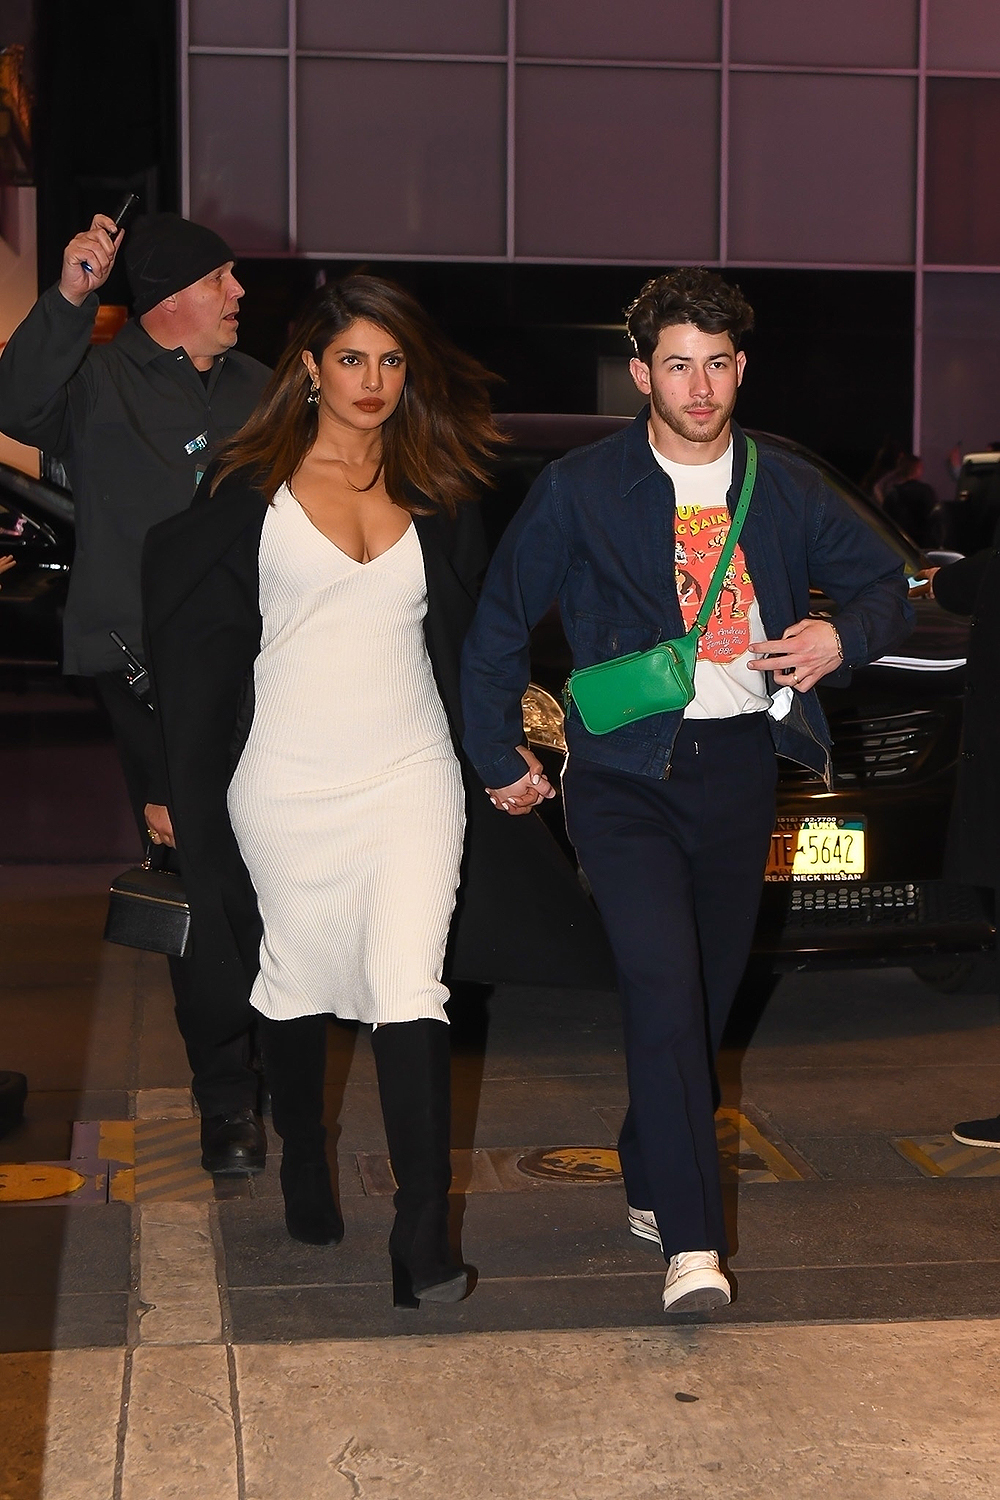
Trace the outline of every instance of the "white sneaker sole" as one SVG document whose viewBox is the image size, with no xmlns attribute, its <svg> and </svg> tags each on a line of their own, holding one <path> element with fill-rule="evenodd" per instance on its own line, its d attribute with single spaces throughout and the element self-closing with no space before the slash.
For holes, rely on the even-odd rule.
<svg viewBox="0 0 1000 1500">
<path fill-rule="evenodd" d="M 954 1140 L 959 1143 L 971 1146 L 990 1149 L 1000 1149 L 1000 1141 L 980 1139 L 972 1136 L 961 1134 L 954 1130 L 951 1133 Z"/>
<path fill-rule="evenodd" d="M 709 1311 L 718 1307 L 729 1305 L 732 1299 L 729 1291 L 716 1286 L 709 1287 L 693 1288 L 687 1292 L 683 1292 L 672 1300 L 664 1302 L 664 1313 Z"/>
</svg>

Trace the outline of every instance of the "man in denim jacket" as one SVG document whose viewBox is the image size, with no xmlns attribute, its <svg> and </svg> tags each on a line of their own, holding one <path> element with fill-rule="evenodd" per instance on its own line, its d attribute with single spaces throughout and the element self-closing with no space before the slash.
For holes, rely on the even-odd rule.
<svg viewBox="0 0 1000 1500">
<path fill-rule="evenodd" d="M 751 946 L 775 809 L 776 751 L 829 777 L 829 733 L 813 686 L 821 679 L 846 681 L 850 670 L 893 650 L 913 628 L 902 564 L 808 463 L 763 443 L 749 512 L 699 650 L 691 704 L 599 735 L 589 733 L 574 707 L 566 725 L 569 756 L 562 783 L 568 828 L 606 926 L 616 958 L 623 1008 L 630 1103 L 619 1142 L 631 1232 L 660 1246 L 668 1265 L 662 1305 L 686 1312 L 729 1302 L 731 1294 L 713 1115 L 714 1058 Z M 520 699 L 529 679 L 529 632 L 556 599 L 576 669 L 586 667 L 680 636 L 691 626 L 710 582 L 744 478 L 747 440 L 731 418 L 746 359 L 739 346 L 754 317 L 742 294 L 714 272 L 691 268 L 650 280 L 628 311 L 633 380 L 651 402 L 629 428 L 549 465 L 533 486 L 493 558 L 463 657 L 465 747 L 497 808 L 518 816 L 554 792 L 524 741 Z M 810 617 L 810 586 L 818 587 L 837 604 L 836 624 Z"/>
</svg>

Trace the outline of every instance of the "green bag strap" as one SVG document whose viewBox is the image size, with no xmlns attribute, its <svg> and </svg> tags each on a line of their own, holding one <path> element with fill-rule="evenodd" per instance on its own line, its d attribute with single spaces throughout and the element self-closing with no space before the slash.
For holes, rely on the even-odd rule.
<svg viewBox="0 0 1000 1500">
<path fill-rule="evenodd" d="M 696 632 L 699 637 L 705 632 L 738 541 L 754 488 L 757 470 L 757 446 L 753 439 L 746 436 L 746 466 L 744 478 L 736 509 L 733 515 L 726 540 L 715 568 L 700 610 L 688 634 Z"/>
</svg>

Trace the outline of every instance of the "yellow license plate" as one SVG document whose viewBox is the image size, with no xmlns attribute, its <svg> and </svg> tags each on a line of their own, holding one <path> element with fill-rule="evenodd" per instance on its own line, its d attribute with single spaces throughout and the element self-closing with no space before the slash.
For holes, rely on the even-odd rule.
<svg viewBox="0 0 1000 1500">
<path fill-rule="evenodd" d="M 866 851 L 864 819 L 808 818 L 778 817 L 772 837 L 765 875 L 767 881 L 810 881 L 862 879 L 865 873 Z"/>
</svg>

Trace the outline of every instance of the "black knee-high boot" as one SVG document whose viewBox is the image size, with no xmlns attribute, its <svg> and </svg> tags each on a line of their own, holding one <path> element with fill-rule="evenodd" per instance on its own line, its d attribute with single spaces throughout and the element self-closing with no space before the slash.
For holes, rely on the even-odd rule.
<svg viewBox="0 0 1000 1500">
<path fill-rule="evenodd" d="M 419 1301 L 454 1302 L 464 1297 L 468 1285 L 467 1270 L 453 1262 L 448 1243 L 448 1195 L 451 1183 L 450 1146 L 450 1030 L 445 1022 L 423 1019 L 377 1026 L 371 1036 L 391 1165 L 398 1186 L 394 1198 L 396 1215 L 388 1246 L 392 1260 L 394 1301 L 397 1306 L 417 1307 Z"/>
<path fill-rule="evenodd" d="M 260 1023 L 265 1076 L 271 1093 L 272 1123 L 283 1144 L 280 1178 L 288 1233 L 293 1239 L 310 1244 L 340 1243 L 345 1229 L 333 1195 L 325 1149 L 326 1132 L 323 1123 L 323 1090 L 326 1054 L 326 1017 L 319 1015 L 277 1021 L 262 1017 Z"/>
</svg>

